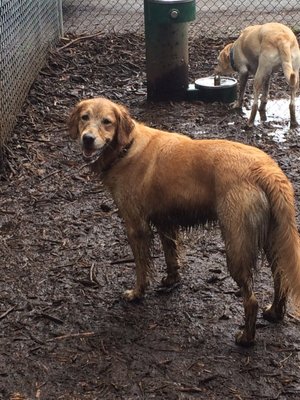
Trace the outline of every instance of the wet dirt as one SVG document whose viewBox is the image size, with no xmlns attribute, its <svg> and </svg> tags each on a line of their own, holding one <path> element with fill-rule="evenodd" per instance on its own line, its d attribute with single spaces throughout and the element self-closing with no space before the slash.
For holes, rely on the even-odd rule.
<svg viewBox="0 0 300 400">
<path fill-rule="evenodd" d="M 164 269 L 163 255 L 157 237 L 154 242 L 153 254 L 156 268 L 155 279 L 144 300 L 136 304 L 128 304 L 121 299 L 121 293 L 132 286 L 134 279 L 133 261 L 122 221 L 109 195 L 84 164 L 78 146 L 70 141 L 66 128 L 66 122 L 70 109 L 79 99 L 102 95 L 121 102 L 130 108 L 133 117 L 154 127 L 181 132 L 196 138 L 225 138 L 239 141 L 259 147 L 275 158 L 294 184 L 297 207 L 299 206 L 300 164 L 299 129 L 289 130 L 286 118 L 276 120 L 274 115 L 283 116 L 283 109 L 288 109 L 287 85 L 280 73 L 273 76 L 270 95 L 273 100 L 285 99 L 277 112 L 267 106 L 268 123 L 257 123 L 251 132 L 244 129 L 247 116 L 235 113 L 229 104 L 179 101 L 154 103 L 146 101 L 145 57 L 143 37 L 131 34 L 98 37 L 71 42 L 72 38 L 61 42 L 49 57 L 47 64 L 34 83 L 5 150 L 7 158 L 5 175 L 1 181 L 0 216 L 0 257 L 1 261 L 0 292 L 0 399 L 40 399 L 46 400 L 143 399 L 167 400 L 214 399 L 300 399 L 300 353 L 299 320 L 289 311 L 281 324 L 271 324 L 263 320 L 260 311 L 257 323 L 257 343 L 253 348 L 243 349 L 234 345 L 234 334 L 243 323 L 243 307 L 235 284 L 227 272 L 224 248 L 218 229 L 200 229 L 182 233 L 182 284 L 172 291 L 161 291 L 159 285 Z M 219 51 L 228 40 L 199 38 L 190 43 L 190 81 L 211 75 Z M 261 308 L 273 298 L 269 267 L 260 261 L 255 283 L 255 289 Z M 251 81 L 246 95 L 245 112 L 251 103 Z M 277 140 L 277 129 L 284 131 L 284 140 Z"/>
</svg>

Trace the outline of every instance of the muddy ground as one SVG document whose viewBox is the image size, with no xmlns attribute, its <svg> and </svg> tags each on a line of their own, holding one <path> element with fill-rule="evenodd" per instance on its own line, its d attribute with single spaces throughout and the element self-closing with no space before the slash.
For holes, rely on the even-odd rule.
<svg viewBox="0 0 300 400">
<path fill-rule="evenodd" d="M 300 322 L 289 312 L 283 323 L 273 325 L 263 320 L 260 312 L 257 324 L 257 342 L 254 348 L 244 349 L 234 345 L 234 334 L 243 323 L 243 307 L 236 286 L 226 271 L 224 248 L 218 229 L 201 229 L 182 233 L 183 280 L 180 286 L 169 292 L 159 290 L 159 282 L 163 273 L 164 263 L 159 243 L 155 239 L 153 252 L 156 268 L 156 279 L 144 300 L 137 304 L 128 304 L 122 300 L 121 293 L 132 286 L 134 279 L 132 256 L 118 212 L 109 195 L 84 164 L 78 147 L 70 141 L 66 129 L 66 121 L 70 108 L 81 98 L 103 95 L 126 104 L 134 117 L 154 127 L 179 131 L 197 138 L 227 138 L 258 146 L 275 158 L 294 184 L 297 206 L 300 202 L 299 147 L 299 130 L 287 131 L 287 121 L 282 121 L 285 142 L 276 141 L 272 119 L 264 126 L 258 123 L 251 132 L 244 131 L 245 117 L 232 112 L 229 105 L 216 103 L 188 102 L 168 102 L 153 104 L 146 101 L 144 44 L 142 37 L 132 34 L 106 36 L 72 42 L 63 40 L 49 57 L 47 64 L 33 85 L 6 150 L 7 160 L 5 174 L 1 180 L 0 217 L 0 257 L 1 261 L 0 292 L 0 399 L 30 399 L 57 400 L 134 399 L 179 400 L 198 399 L 300 399 Z M 190 44 L 190 79 L 210 75 L 218 52 L 229 38 L 215 40 L 198 38 Z M 255 288 L 261 307 L 272 300 L 272 284 L 268 267 L 264 263 L 258 270 Z M 279 73 L 272 81 L 271 97 L 287 99 L 286 84 Z M 247 106 L 252 91 L 247 92 Z"/>
</svg>

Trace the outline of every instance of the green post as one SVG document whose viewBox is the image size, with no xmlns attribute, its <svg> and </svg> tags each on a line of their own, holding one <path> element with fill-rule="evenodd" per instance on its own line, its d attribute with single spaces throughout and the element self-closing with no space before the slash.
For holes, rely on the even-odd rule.
<svg viewBox="0 0 300 400">
<path fill-rule="evenodd" d="M 148 100 L 177 100 L 185 98 L 188 85 L 188 22 L 195 20 L 195 0 L 144 0 L 145 29 L 146 49 L 147 96 Z"/>
</svg>

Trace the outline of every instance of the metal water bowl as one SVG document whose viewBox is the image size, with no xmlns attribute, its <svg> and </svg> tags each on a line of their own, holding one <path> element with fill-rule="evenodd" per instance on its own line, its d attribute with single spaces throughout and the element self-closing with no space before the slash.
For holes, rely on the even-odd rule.
<svg viewBox="0 0 300 400">
<path fill-rule="evenodd" d="M 236 100 L 237 90 L 237 81 L 235 78 L 223 76 L 211 76 L 207 77 L 201 78 L 195 81 L 195 88 L 199 90 L 204 101 L 212 102 L 217 101 L 225 102 L 226 103 L 230 103 Z"/>
</svg>

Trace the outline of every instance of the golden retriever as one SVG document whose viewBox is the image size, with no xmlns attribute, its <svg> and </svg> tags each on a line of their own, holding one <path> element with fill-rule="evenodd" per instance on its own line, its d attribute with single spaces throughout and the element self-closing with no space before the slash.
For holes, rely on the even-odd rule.
<svg viewBox="0 0 300 400">
<path fill-rule="evenodd" d="M 280 321 L 284 316 L 288 294 L 298 306 L 300 299 L 300 253 L 299 240 L 295 217 L 294 195 L 291 184 L 276 162 L 261 150 L 242 144 L 225 140 L 194 140 L 184 135 L 153 129 L 132 119 L 125 107 L 104 98 L 81 100 L 72 111 L 69 120 L 69 127 L 72 138 L 79 140 L 85 158 L 90 160 L 94 170 L 98 171 L 105 186 L 110 191 L 124 221 L 136 266 L 136 283 L 133 289 L 125 291 L 124 296 L 128 301 L 142 297 L 147 287 L 152 264 L 150 253 L 153 225 L 158 229 L 165 256 L 167 273 L 161 284 L 171 286 L 180 281 L 177 239 L 178 228 L 196 226 L 215 221 L 219 222 L 226 249 L 228 269 L 241 290 L 245 313 L 245 329 L 236 335 L 236 344 L 248 346 L 254 343 L 258 303 L 253 292 L 253 274 L 259 252 L 264 250 L 274 276 L 274 303 L 264 311 L 264 317 L 270 321 Z"/>
<path fill-rule="evenodd" d="M 291 92 L 290 107 L 290 124 L 291 128 L 298 126 L 295 111 L 295 100 L 297 91 L 299 86 L 300 53 L 297 38 L 290 28 L 282 24 L 273 22 L 260 25 L 250 26 L 244 29 L 236 41 L 227 45 L 220 53 L 218 57 L 218 64 L 215 70 L 216 74 L 229 74 L 235 71 L 239 72 L 239 82 L 240 86 L 238 99 L 235 105 L 236 108 L 242 108 L 244 94 L 249 74 L 254 74 L 253 88 L 254 98 L 250 116 L 247 123 L 249 127 L 253 126 L 254 121 L 258 108 L 259 95 L 262 93 L 259 110 L 261 121 L 266 121 L 266 113 L 265 111 L 268 98 L 270 79 L 272 72 L 282 66 L 285 77 L 290 87 Z"/>
</svg>

